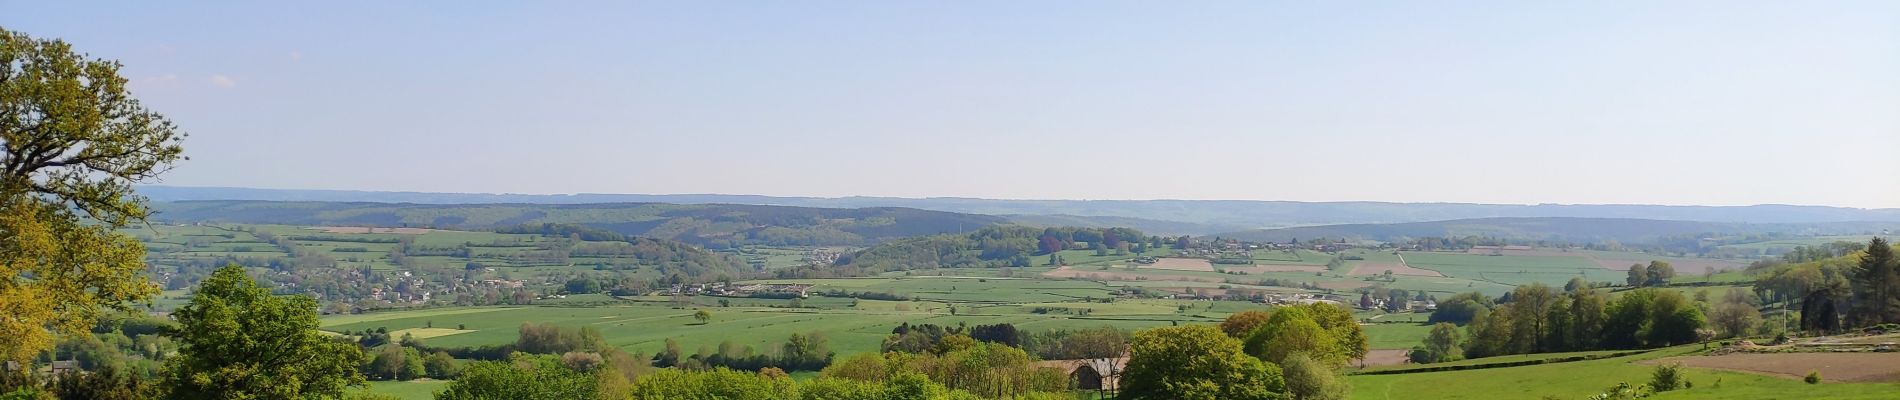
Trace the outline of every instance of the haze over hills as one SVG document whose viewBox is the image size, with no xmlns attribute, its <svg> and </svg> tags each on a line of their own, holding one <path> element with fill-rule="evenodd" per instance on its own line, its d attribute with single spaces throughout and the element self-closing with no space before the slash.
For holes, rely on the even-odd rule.
<svg viewBox="0 0 1900 400">
<path fill-rule="evenodd" d="M 1223 233 L 1217 236 L 1252 241 L 1285 242 L 1296 239 L 1309 239 L 1318 237 L 1363 239 L 1381 241 L 1402 241 L 1410 238 L 1479 236 L 1512 239 L 1583 243 L 1611 240 L 1628 243 L 1650 242 L 1669 235 L 1696 234 L 1737 235 L 1774 233 L 1806 236 L 1878 233 L 1884 230 L 1900 229 L 1900 222 L 1748 223 L 1712 222 L 1617 218 L 1538 217 L 1504 217 L 1387 224 L 1348 224 L 1268 229 Z"/>
<path fill-rule="evenodd" d="M 677 240 L 703 246 L 719 248 L 750 244 L 816 246 L 869 244 L 895 238 L 967 231 L 1007 222 L 1001 217 L 899 208 L 869 208 L 849 209 L 720 204 L 607 203 L 595 204 L 402 204 L 396 203 L 220 200 L 154 203 L 155 221 L 262 224 L 444 228 L 485 230 L 544 224 L 583 226 L 622 234 Z"/>
<path fill-rule="evenodd" d="M 739 204 L 837 208 L 898 207 L 961 213 L 1015 216 L 1029 224 L 1048 224 L 1060 221 L 1066 225 L 1110 225 L 1129 226 L 1164 234 L 1208 234 L 1249 229 L 1338 224 L 1402 223 L 1480 218 L 1529 217 L 1615 218 L 1738 223 L 1809 223 L 1867 221 L 1900 221 L 1900 209 L 1869 209 L 1823 206 L 1777 205 L 1726 206 L 1603 205 L 1538 204 L 1534 205 L 1439 203 L 1253 201 L 1249 200 L 1025 200 L 954 198 L 844 197 L 838 198 L 703 194 L 650 195 L 646 194 L 588 194 L 554 195 L 402 192 L 330 190 L 297 190 L 211 187 L 140 186 L 139 193 L 159 202 L 194 200 L 243 200 L 463 204 L 521 203 L 526 204 L 647 203 L 702 204 Z"/>
</svg>

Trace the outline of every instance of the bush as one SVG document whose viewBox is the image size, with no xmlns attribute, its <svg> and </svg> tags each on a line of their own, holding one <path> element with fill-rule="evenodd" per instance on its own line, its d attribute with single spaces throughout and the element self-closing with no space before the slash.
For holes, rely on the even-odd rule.
<svg viewBox="0 0 1900 400">
<path fill-rule="evenodd" d="M 1822 378 L 1818 370 L 1811 370 L 1804 378 L 1804 382 L 1811 384 L 1818 384 L 1822 382 Z"/>
<path fill-rule="evenodd" d="M 1349 387 L 1342 376 L 1337 371 L 1321 362 L 1312 359 L 1305 352 L 1297 352 L 1287 356 L 1281 365 L 1287 391 L 1299 399 L 1320 400 L 1336 400 L 1345 398 Z"/>
<path fill-rule="evenodd" d="M 1683 387 L 1682 367 L 1678 364 L 1666 364 L 1656 366 L 1652 374 L 1652 379 L 1649 385 L 1654 391 L 1659 392 L 1670 391 Z"/>
</svg>

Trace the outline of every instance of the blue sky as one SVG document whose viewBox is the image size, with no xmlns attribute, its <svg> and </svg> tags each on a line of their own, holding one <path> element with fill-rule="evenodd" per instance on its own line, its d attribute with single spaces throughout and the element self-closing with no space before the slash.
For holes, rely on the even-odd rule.
<svg viewBox="0 0 1900 400">
<path fill-rule="evenodd" d="M 1518 203 L 1793 204 L 1900 208 L 1900 2 L 1128 2 L 519 2 L 123 3 L 0 1 L 0 28 L 68 40 L 91 55 L 121 60 L 138 96 L 189 130 L 188 161 L 164 179 L 172 185 L 522 193 L 718 193 L 829 196 L 961 196 L 990 198 L 1352 200 Z"/>
</svg>

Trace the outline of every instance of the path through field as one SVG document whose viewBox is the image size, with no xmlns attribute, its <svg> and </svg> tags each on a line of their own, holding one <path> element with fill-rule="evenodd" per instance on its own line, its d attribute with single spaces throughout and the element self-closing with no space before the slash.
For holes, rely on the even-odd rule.
<svg viewBox="0 0 1900 400">
<path fill-rule="evenodd" d="M 1406 264 L 1403 255 L 1398 255 L 1398 263 L 1384 263 L 1362 262 L 1354 266 L 1348 275 L 1355 276 L 1365 276 L 1380 275 L 1389 269 L 1395 275 L 1430 277 L 1444 277 L 1439 272 L 1431 270 L 1418 268 Z"/>
<path fill-rule="evenodd" d="M 1644 364 L 1669 363 L 1679 363 L 1687 367 L 1705 368 L 1757 373 L 1797 378 L 1805 376 L 1809 371 L 1819 371 L 1825 382 L 1900 382 L 1900 353 L 1786 353 L 1764 354 L 1745 353 L 1714 356 L 1699 356 L 1675 357 L 1645 361 Z"/>
<path fill-rule="evenodd" d="M 1153 264 L 1137 267 L 1142 268 L 1172 270 L 1211 272 L 1215 271 L 1212 264 L 1207 259 L 1193 258 L 1160 258 Z"/>
</svg>

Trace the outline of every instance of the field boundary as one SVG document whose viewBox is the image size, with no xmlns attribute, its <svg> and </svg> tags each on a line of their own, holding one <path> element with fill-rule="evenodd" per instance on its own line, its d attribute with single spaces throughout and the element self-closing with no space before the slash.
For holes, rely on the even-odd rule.
<svg viewBox="0 0 1900 400">
<path fill-rule="evenodd" d="M 1352 373 L 1352 375 L 1383 375 L 1470 370 L 1513 367 L 1535 365 L 1563 363 L 1604 359 L 1621 357 L 1646 353 L 1653 351 L 1653 350 L 1638 350 L 1596 355 L 1589 355 L 1553 358 L 1507 362 L 1495 363 L 1447 366 L 1367 371 Z"/>
</svg>

